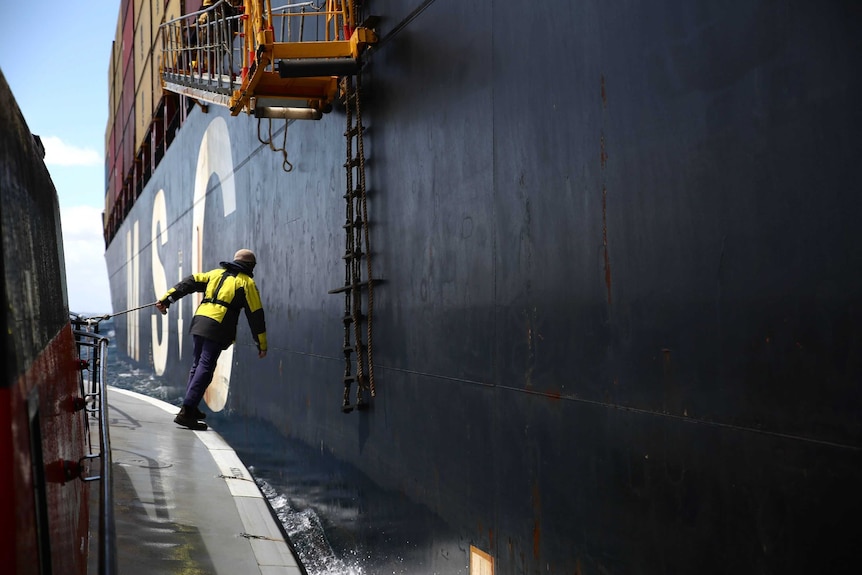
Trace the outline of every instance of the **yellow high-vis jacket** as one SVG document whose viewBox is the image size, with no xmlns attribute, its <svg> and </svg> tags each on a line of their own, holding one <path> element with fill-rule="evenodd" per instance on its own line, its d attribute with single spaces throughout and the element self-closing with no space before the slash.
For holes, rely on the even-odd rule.
<svg viewBox="0 0 862 575">
<path fill-rule="evenodd" d="M 235 341 L 240 311 L 244 311 L 253 337 L 260 351 L 267 351 L 267 342 L 264 312 L 260 296 L 254 281 L 251 269 L 238 262 L 233 262 L 221 262 L 221 267 L 204 273 L 197 273 L 186 277 L 166 292 L 160 300 L 167 306 L 192 292 L 204 292 L 204 298 L 194 313 L 189 332 L 221 343 L 224 350 Z"/>
</svg>

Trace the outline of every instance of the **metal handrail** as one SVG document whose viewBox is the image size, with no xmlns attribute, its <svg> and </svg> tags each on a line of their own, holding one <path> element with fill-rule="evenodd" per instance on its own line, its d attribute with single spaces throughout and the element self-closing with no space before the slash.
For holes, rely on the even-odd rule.
<svg viewBox="0 0 862 575">
<path fill-rule="evenodd" d="M 198 11 L 186 13 L 172 19 L 166 21 L 160 26 L 162 27 L 173 24 L 188 18 L 197 19 L 200 15 L 208 13 L 214 10 L 218 6 L 222 4 L 226 4 L 228 0 L 218 0 L 217 2 L 209 6 L 202 8 Z"/>
<path fill-rule="evenodd" d="M 242 60 L 241 43 L 234 45 L 233 28 L 240 29 L 240 14 L 229 15 L 232 5 L 224 0 L 220 0 L 212 5 L 195 12 L 185 14 L 161 24 L 162 51 L 163 57 L 161 73 L 164 80 L 181 83 L 187 87 L 214 93 L 213 98 L 226 100 L 242 84 L 238 76 Z"/>
<path fill-rule="evenodd" d="M 244 0 L 241 4 L 220 0 L 204 9 L 170 19 L 160 25 L 161 53 L 160 76 L 165 90 L 192 98 L 203 106 L 205 102 L 228 107 L 234 117 L 242 111 L 253 112 L 259 117 L 276 117 L 288 119 L 318 119 L 330 109 L 337 92 L 337 77 L 357 73 L 361 51 L 377 41 L 376 32 L 363 26 L 357 27 L 355 0 L 319 0 L 315 2 L 295 2 L 272 8 L 272 0 Z M 319 113 L 307 113 L 308 108 Z M 258 114 L 258 104 L 263 112 Z"/>
<path fill-rule="evenodd" d="M 88 437 L 89 453 L 82 458 L 78 465 L 83 469 L 83 460 L 100 459 L 99 475 L 87 475 L 81 474 L 80 479 L 85 482 L 101 481 L 99 492 L 99 530 L 98 541 L 99 547 L 98 562 L 100 575 L 113 575 L 117 574 L 116 535 L 113 496 L 113 486 L 112 463 L 108 417 L 107 384 L 107 350 L 109 339 L 100 335 L 98 331 L 101 318 L 89 319 L 72 316 L 71 322 L 78 329 L 73 329 L 81 365 L 81 390 L 84 401 L 84 417 Z M 97 417 L 98 422 L 99 440 L 98 451 L 94 450 L 89 429 L 89 416 Z"/>
</svg>

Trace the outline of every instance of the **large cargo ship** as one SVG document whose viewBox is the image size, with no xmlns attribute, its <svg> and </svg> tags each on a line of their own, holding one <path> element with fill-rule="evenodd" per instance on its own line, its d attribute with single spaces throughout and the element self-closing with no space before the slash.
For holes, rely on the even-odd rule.
<svg viewBox="0 0 862 575">
<path fill-rule="evenodd" d="M 862 128 L 862 12 L 853 2 L 779 3 L 746 0 L 625 3 L 601 1 L 407 0 L 348 2 L 355 26 L 320 42 L 347 42 L 359 27 L 370 32 L 356 65 L 306 49 L 287 13 L 345 9 L 340 2 L 299 3 L 284 8 L 249 0 L 242 7 L 174 0 L 122 0 L 110 70 L 111 107 L 106 136 L 106 256 L 114 310 L 146 305 L 188 273 L 212 269 L 240 248 L 254 249 L 268 328 L 269 356 L 260 361 L 246 325 L 223 358 L 205 405 L 215 416 L 260 423 L 301 447 L 305 466 L 336 460 L 339 476 L 325 466 L 313 487 L 323 521 L 342 510 L 346 481 L 388 494 L 371 499 L 355 488 L 349 540 L 373 556 L 380 547 L 399 551 L 370 561 L 367 573 L 798 573 L 851 571 L 862 499 L 862 265 L 860 139 Z M 164 317 L 148 308 L 116 318 L 118 349 L 183 392 L 191 353 L 188 325 L 196 302 L 187 297 Z M 279 102 L 277 80 L 252 80 L 265 67 L 286 80 L 317 77 L 317 95 Z M 241 48 L 235 61 L 200 35 L 215 23 L 227 24 L 225 45 L 249 46 L 251 19 L 263 24 L 257 52 Z"/>
</svg>

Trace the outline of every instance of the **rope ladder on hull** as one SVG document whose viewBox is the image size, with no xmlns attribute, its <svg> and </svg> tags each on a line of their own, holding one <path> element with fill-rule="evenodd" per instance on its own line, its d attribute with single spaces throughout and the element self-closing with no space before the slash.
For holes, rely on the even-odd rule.
<svg viewBox="0 0 862 575">
<path fill-rule="evenodd" d="M 363 410 L 369 407 L 366 395 L 376 397 L 373 367 L 372 314 L 373 306 L 373 287 L 376 282 L 372 275 L 365 172 L 365 159 L 363 141 L 364 127 L 362 123 L 360 100 L 361 74 L 344 77 L 341 81 L 341 93 L 346 112 L 346 190 L 344 197 L 346 201 L 345 218 L 345 252 L 343 257 L 345 264 L 344 285 L 328 292 L 332 294 L 344 293 L 344 337 L 343 348 L 345 363 L 343 380 L 344 384 L 342 410 L 346 414 L 356 409 Z M 356 382 L 356 404 L 350 404 L 351 385 Z M 363 314 L 363 299 L 367 305 L 367 312 Z M 363 263 L 365 275 L 363 280 Z"/>
</svg>

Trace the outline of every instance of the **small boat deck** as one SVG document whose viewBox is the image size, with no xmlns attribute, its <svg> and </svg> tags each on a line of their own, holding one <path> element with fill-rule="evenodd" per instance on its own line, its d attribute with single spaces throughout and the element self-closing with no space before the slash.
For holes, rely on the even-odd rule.
<svg viewBox="0 0 862 575">
<path fill-rule="evenodd" d="M 178 407 L 143 395 L 111 387 L 108 396 L 118 570 L 125 575 L 182 573 L 219 574 L 303 575 L 305 571 L 299 564 L 281 526 L 248 470 L 228 444 L 214 430 L 192 431 L 172 422 Z"/>
</svg>

